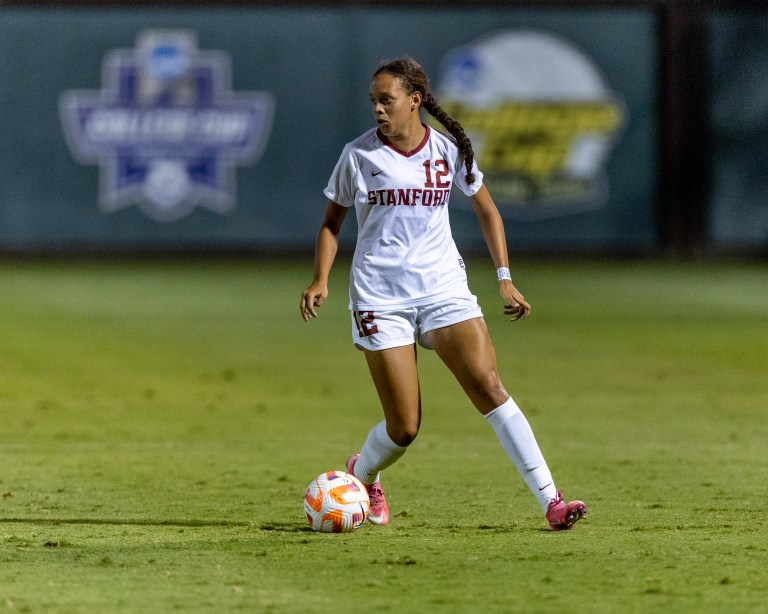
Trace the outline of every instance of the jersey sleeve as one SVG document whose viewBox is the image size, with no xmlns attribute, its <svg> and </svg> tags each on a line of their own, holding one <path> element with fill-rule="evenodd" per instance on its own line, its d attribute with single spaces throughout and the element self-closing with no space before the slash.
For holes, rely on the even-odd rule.
<svg viewBox="0 0 768 614">
<path fill-rule="evenodd" d="M 355 180 L 359 170 L 356 159 L 354 155 L 352 145 L 348 144 L 344 149 L 337 163 L 324 191 L 325 196 L 329 199 L 344 207 L 349 207 L 354 206 L 357 189 L 357 184 Z"/>
<path fill-rule="evenodd" d="M 475 176 L 475 181 L 471 184 L 467 184 L 466 179 L 466 169 L 463 163 L 465 161 L 459 156 L 454 177 L 454 184 L 468 197 L 474 196 L 479 190 L 482 185 L 483 175 L 479 169 L 475 160 L 474 159 L 472 168 Z"/>
</svg>

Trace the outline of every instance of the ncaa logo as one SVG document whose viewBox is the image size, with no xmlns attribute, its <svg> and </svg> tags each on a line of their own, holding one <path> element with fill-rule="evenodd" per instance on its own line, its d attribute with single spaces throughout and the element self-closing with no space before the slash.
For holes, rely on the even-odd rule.
<svg viewBox="0 0 768 614">
<path fill-rule="evenodd" d="M 264 151 L 270 133 L 275 103 L 270 92 L 232 92 L 230 83 L 231 73 L 230 57 L 224 52 L 198 50 L 194 32 L 172 30 L 141 32 L 135 49 L 110 51 L 103 60 L 103 90 L 67 91 L 60 99 L 61 119 L 72 155 L 83 164 L 100 164 L 100 208 L 111 213 L 136 203 L 151 219 L 163 222 L 176 221 L 186 216 L 199 206 L 221 214 L 231 212 L 235 208 L 234 167 L 256 163 Z"/>
</svg>

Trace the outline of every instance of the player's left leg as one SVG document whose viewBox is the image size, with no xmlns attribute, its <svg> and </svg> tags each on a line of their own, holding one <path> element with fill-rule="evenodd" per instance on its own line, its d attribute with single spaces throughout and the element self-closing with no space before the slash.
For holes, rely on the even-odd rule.
<svg viewBox="0 0 768 614">
<path fill-rule="evenodd" d="M 546 514 L 552 528 L 568 528 L 586 513 L 583 503 L 579 502 L 566 503 L 566 512 L 562 512 L 562 498 L 556 488 L 550 471 L 527 420 L 503 386 L 498 375 L 495 352 L 485 322 L 482 318 L 474 318 L 452 325 L 432 330 L 428 332 L 429 341 L 441 359 L 449 368 L 476 407 L 490 423 L 508 456 L 518 470 Z M 558 521 L 553 524 L 550 515 Z"/>
</svg>

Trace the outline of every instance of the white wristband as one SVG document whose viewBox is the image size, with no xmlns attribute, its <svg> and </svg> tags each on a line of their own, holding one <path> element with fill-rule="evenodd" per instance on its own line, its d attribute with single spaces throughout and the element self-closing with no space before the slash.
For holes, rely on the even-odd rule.
<svg viewBox="0 0 768 614">
<path fill-rule="evenodd" d="M 497 273 L 498 281 L 507 280 L 512 280 L 511 276 L 510 269 L 506 267 L 501 267 L 497 269 Z"/>
</svg>

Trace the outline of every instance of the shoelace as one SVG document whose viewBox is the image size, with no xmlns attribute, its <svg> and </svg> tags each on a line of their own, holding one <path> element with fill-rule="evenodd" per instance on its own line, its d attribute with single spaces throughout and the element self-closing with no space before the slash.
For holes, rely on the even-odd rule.
<svg viewBox="0 0 768 614">
<path fill-rule="evenodd" d="M 372 507 L 376 505 L 381 503 L 381 501 L 384 497 L 384 493 L 378 482 L 368 487 L 368 492 L 370 501 Z"/>
<path fill-rule="evenodd" d="M 549 504 L 548 509 L 550 509 L 554 506 L 557 505 L 563 501 L 563 497 L 561 492 L 558 490 L 555 498 L 552 499 Z"/>
</svg>

